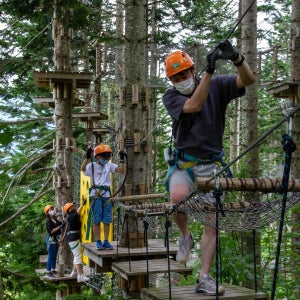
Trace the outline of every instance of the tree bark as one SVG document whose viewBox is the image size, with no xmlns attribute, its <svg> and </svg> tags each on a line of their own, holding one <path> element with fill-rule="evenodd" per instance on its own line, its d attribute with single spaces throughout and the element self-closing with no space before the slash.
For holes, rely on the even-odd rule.
<svg viewBox="0 0 300 300">
<path fill-rule="evenodd" d="M 300 61 L 300 37 L 299 33 L 300 29 L 300 2 L 297 0 L 292 0 L 292 12 L 291 35 L 291 77 L 292 81 L 300 82 L 300 71 L 299 67 Z M 294 253 L 291 257 L 291 265 L 293 265 L 293 271 L 292 276 L 294 283 L 293 299 L 300 299 L 300 280 L 299 276 L 300 262 L 300 239 L 299 235 L 300 225 L 300 210 L 296 208 L 292 213 L 292 223 L 293 225 L 292 230 L 293 234 L 292 243 L 292 248 Z M 292 178 L 300 178 L 300 115 L 299 111 L 294 115 L 291 136 L 292 136 L 297 148 L 296 149 L 292 156 L 292 161 L 291 172 Z M 300 105 L 300 87 L 298 84 L 298 88 L 296 92 L 291 98 L 294 106 Z"/>
<path fill-rule="evenodd" d="M 241 132 L 243 133 L 242 143 L 243 151 L 257 139 L 258 135 L 258 95 L 257 82 L 246 88 L 246 94 L 242 101 L 242 128 Z M 242 52 L 246 59 L 251 69 L 256 72 L 257 66 L 257 5 L 256 1 L 249 10 L 242 21 L 241 29 L 242 33 L 241 40 Z M 259 177 L 259 150 L 257 146 L 245 156 L 243 162 L 245 170 L 250 177 Z M 242 239 L 244 254 L 249 257 L 249 263 L 253 262 L 253 233 L 243 233 Z M 255 259 L 258 266 L 259 266 L 261 260 L 260 247 L 260 235 L 256 233 L 256 257 Z M 242 0 L 242 13 L 250 6 L 250 4 L 254 1 L 250 0 Z M 244 286 L 254 289 L 255 288 L 253 279 L 246 282 L 244 282 Z M 244 201 L 251 201 L 252 199 L 246 195 Z"/>
<path fill-rule="evenodd" d="M 56 133 L 55 148 L 56 154 L 55 175 L 54 179 L 55 185 L 55 193 L 57 213 L 60 220 L 62 220 L 64 214 L 63 209 L 64 203 L 73 202 L 72 173 L 72 152 L 71 148 L 67 146 L 68 141 L 72 141 L 72 105 L 73 89 L 72 82 L 56 81 L 54 85 L 53 95 L 55 102 L 54 117 L 56 128 Z M 54 67 L 57 72 L 71 71 L 70 39 L 72 34 L 71 29 L 66 29 L 64 26 L 64 15 L 72 13 L 65 8 L 57 5 L 56 0 L 54 3 L 53 26 L 52 36 L 54 43 Z M 59 263 L 64 264 L 65 268 L 72 268 L 72 257 L 71 252 L 66 240 L 65 240 L 59 251 Z"/>
</svg>

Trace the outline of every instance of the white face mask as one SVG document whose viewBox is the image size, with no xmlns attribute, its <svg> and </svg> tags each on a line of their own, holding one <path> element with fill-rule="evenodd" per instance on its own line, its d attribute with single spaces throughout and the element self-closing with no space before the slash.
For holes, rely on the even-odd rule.
<svg viewBox="0 0 300 300">
<path fill-rule="evenodd" d="M 110 160 L 104 159 L 100 159 L 100 163 L 103 165 L 107 164 L 109 161 Z"/>
<path fill-rule="evenodd" d="M 52 211 L 49 211 L 49 216 L 54 216 L 55 215 L 55 211 L 54 210 L 50 210 Z"/>
<path fill-rule="evenodd" d="M 174 83 L 174 87 L 182 94 L 184 95 L 188 95 L 192 93 L 194 90 L 195 86 L 195 82 L 193 77 L 190 78 L 184 81 L 178 83 Z"/>
</svg>

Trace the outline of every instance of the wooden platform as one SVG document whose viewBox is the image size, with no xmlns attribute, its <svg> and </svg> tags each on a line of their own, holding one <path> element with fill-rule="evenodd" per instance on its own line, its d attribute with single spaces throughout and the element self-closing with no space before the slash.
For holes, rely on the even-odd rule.
<svg viewBox="0 0 300 300">
<path fill-rule="evenodd" d="M 92 80 L 93 74 L 89 72 L 83 72 L 61 71 L 53 71 L 43 72 L 33 71 L 33 74 L 34 80 L 37 86 L 42 87 L 50 87 L 54 84 L 58 82 L 64 82 L 69 83 L 73 85 L 76 85 L 76 88 L 89 88 L 91 80 Z"/>
<path fill-rule="evenodd" d="M 77 283 L 77 277 L 71 277 L 70 274 L 64 274 L 64 276 L 60 276 L 56 275 L 56 277 L 48 277 L 47 274 L 48 273 L 46 269 L 44 268 L 40 269 L 36 269 L 35 271 L 39 276 L 40 274 L 40 278 L 43 280 L 54 282 L 71 281 L 76 281 Z M 90 275 L 90 268 L 87 266 L 83 266 L 83 274 L 87 277 L 91 276 Z"/>
<path fill-rule="evenodd" d="M 147 274 L 151 274 L 168 273 L 168 259 L 166 258 L 164 259 L 157 259 L 148 261 L 148 271 L 147 268 L 147 260 L 134 261 L 128 262 L 130 261 L 122 262 L 116 262 L 112 264 L 112 270 L 117 273 L 125 279 L 128 280 L 135 276 L 139 276 Z M 170 260 L 170 271 L 173 272 L 179 273 L 183 275 L 188 275 L 192 274 L 192 268 L 186 267 L 184 265 L 173 260 Z"/>
<path fill-rule="evenodd" d="M 118 247 L 117 242 L 113 240 L 111 243 L 114 248 L 113 250 L 96 250 L 96 243 L 82 243 L 83 250 L 85 255 L 89 258 L 90 266 L 93 267 L 95 265 L 99 267 L 97 272 L 112 272 L 112 263 L 115 262 L 128 261 L 129 255 L 130 255 L 132 261 L 139 260 L 146 260 L 146 256 L 147 250 L 149 259 L 155 259 L 166 258 L 166 249 L 163 239 L 149 239 L 148 242 L 148 251 L 146 247 L 136 248 Z M 174 243 L 170 243 L 169 251 L 170 257 L 175 257 L 179 246 Z"/>
<path fill-rule="evenodd" d="M 225 284 L 221 284 L 225 289 L 225 294 L 219 297 L 219 299 L 246 300 L 263 299 L 267 299 L 267 294 L 260 292 L 256 293 L 252 290 L 242 287 L 232 286 Z M 195 286 L 176 286 L 171 288 L 171 300 L 180 300 L 184 299 L 195 300 L 211 300 L 215 299 L 215 296 L 209 296 L 197 293 L 195 293 Z M 148 300 L 170 300 L 169 293 L 169 288 L 167 287 L 165 288 L 151 288 L 149 289 L 145 288 L 141 289 L 140 295 L 141 299 Z"/>
</svg>

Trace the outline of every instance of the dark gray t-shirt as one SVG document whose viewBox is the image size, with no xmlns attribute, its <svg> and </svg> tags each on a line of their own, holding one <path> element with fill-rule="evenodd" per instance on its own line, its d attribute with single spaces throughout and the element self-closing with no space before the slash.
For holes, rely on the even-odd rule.
<svg viewBox="0 0 300 300">
<path fill-rule="evenodd" d="M 208 98 L 205 103 L 201 111 L 196 113 L 182 113 L 182 109 L 186 101 L 191 95 L 186 96 L 179 93 L 174 87 L 168 90 L 163 97 L 163 103 L 172 119 L 173 125 L 173 135 L 175 148 L 196 157 L 204 159 L 210 159 L 213 154 L 221 153 L 223 146 L 223 136 L 225 124 L 225 119 L 226 107 L 230 101 L 245 94 L 245 88 L 238 89 L 236 85 L 236 76 L 219 75 L 212 78 L 211 80 Z M 197 78 L 198 83 L 201 80 Z"/>
</svg>

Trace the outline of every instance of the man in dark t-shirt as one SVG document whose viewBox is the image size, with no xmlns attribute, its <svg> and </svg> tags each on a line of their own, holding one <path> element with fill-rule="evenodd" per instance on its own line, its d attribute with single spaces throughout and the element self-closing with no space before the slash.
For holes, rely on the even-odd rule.
<svg viewBox="0 0 300 300">
<path fill-rule="evenodd" d="M 206 71 L 201 78 L 195 76 L 195 69 L 193 61 L 187 53 L 179 50 L 168 55 L 165 60 L 166 75 L 174 86 L 168 90 L 163 97 L 163 103 L 172 119 L 172 134 L 174 139 L 175 157 L 170 157 L 168 174 L 166 184 L 170 194 L 171 201 L 174 205 L 189 195 L 194 190 L 194 177 L 210 177 L 218 167 L 217 161 L 222 160 L 222 150 L 226 108 L 230 101 L 245 94 L 245 87 L 255 82 L 255 76 L 241 54 L 233 47 L 229 41 L 225 40 L 207 55 L 207 62 Z M 216 229 L 205 225 L 201 241 L 201 267 L 196 285 L 196 292 L 211 295 L 216 295 L 216 281 L 208 274 L 215 256 L 216 242 Z M 181 233 L 179 240 L 179 249 L 176 256 L 177 261 L 184 263 L 188 262 L 194 242 L 188 228 L 187 217 L 185 213 L 178 213 L 173 217 Z M 216 76 L 212 78 L 216 65 L 216 61 L 220 58 L 232 61 L 236 67 L 237 75 L 231 76 Z M 223 287 L 219 285 L 218 294 L 222 295 L 225 291 Z M 216 201 L 212 195 L 209 200 Z"/>
</svg>

